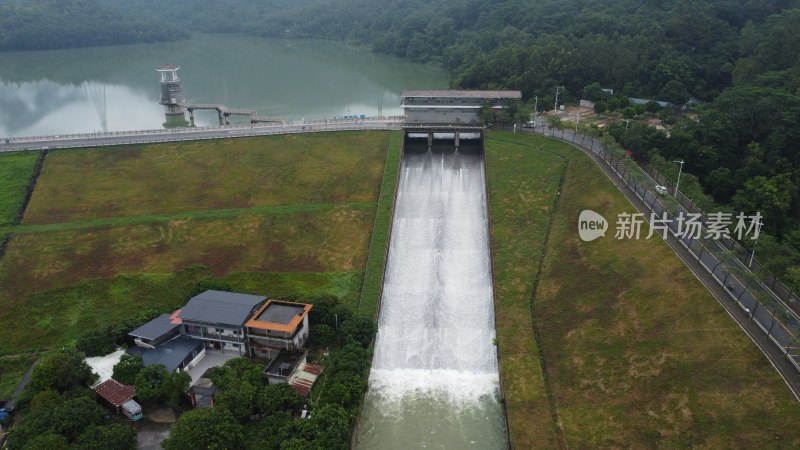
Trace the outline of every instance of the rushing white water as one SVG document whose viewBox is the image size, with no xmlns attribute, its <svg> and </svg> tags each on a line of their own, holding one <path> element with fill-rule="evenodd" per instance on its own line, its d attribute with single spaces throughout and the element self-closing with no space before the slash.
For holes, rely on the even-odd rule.
<svg viewBox="0 0 800 450">
<path fill-rule="evenodd" d="M 505 448 L 504 420 L 497 400 L 499 389 L 494 326 L 491 269 L 489 257 L 487 214 L 481 153 L 475 149 L 469 152 L 449 150 L 420 151 L 407 147 L 401 170 L 374 357 L 366 402 L 357 437 L 359 448 Z"/>
</svg>

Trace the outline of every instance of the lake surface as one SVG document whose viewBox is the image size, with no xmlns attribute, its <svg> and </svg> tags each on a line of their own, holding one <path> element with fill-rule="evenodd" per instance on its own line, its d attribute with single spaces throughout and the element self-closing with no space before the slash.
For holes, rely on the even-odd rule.
<svg viewBox="0 0 800 450">
<path fill-rule="evenodd" d="M 329 41 L 268 39 L 236 35 L 195 34 L 192 39 L 178 42 L 29 52 L 0 52 L 0 137 L 161 128 L 165 122 L 163 106 L 159 105 L 159 76 L 155 69 L 165 63 L 179 64 L 184 96 L 190 103 L 221 103 L 231 108 L 257 109 L 259 115 L 285 118 L 290 120 L 330 118 L 345 115 L 401 115 L 399 95 L 403 89 L 434 89 L 447 87 L 447 75 L 442 68 L 411 63 L 402 59 L 373 54 L 368 49 Z M 216 111 L 195 111 L 196 126 L 219 125 Z"/>
</svg>

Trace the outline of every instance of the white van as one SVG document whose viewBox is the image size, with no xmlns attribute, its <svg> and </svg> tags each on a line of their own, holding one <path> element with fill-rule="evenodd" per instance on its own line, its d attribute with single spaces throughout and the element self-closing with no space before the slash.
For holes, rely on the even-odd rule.
<svg viewBox="0 0 800 450">
<path fill-rule="evenodd" d="M 141 407 L 138 403 L 133 400 L 128 400 L 121 405 L 121 407 L 123 414 L 134 422 L 139 420 L 143 418 L 143 415 Z"/>
</svg>

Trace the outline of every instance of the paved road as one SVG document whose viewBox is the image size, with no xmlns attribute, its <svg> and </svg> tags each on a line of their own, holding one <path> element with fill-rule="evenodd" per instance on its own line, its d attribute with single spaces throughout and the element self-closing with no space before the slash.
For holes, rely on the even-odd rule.
<svg viewBox="0 0 800 450">
<path fill-rule="evenodd" d="M 795 367 L 784 354 L 767 336 L 751 317 L 754 301 L 748 308 L 748 303 L 737 289 L 744 289 L 736 284 L 731 291 L 734 295 L 739 297 L 739 304 L 691 252 L 677 238 L 666 240 L 667 244 L 712 294 L 727 312 L 758 347 L 781 376 L 796 398 L 800 401 L 800 375 Z M 599 167 L 625 196 L 635 208 L 649 218 L 650 209 L 598 154 L 579 145 L 573 144 L 593 159 Z"/>
<path fill-rule="evenodd" d="M 0 139 L 0 152 L 24 150 L 36 150 L 46 147 L 51 149 L 58 148 L 91 147 L 143 143 L 169 142 L 283 134 L 336 131 L 383 130 L 399 130 L 402 124 L 401 120 L 393 118 L 385 119 L 363 119 L 348 121 L 318 121 L 307 123 L 267 124 L 251 124 L 195 128 L 182 128 L 102 133 L 92 133 L 13 138 L 8 142 L 6 138 Z"/>
</svg>

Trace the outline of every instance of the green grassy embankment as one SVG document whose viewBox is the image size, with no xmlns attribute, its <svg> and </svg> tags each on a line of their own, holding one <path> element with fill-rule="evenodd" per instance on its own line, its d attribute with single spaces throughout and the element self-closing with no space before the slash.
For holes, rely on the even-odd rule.
<svg viewBox="0 0 800 450">
<path fill-rule="evenodd" d="M 531 316 L 531 298 L 558 187 L 566 162 L 564 158 L 552 153 L 553 148 L 568 147 L 560 142 L 541 141 L 526 147 L 502 141 L 509 136 L 491 132 L 486 141 L 486 159 L 491 215 L 495 293 L 495 311 L 501 372 L 508 416 L 511 443 L 514 448 L 557 447 L 557 435 L 551 415 L 538 347 Z"/>
<path fill-rule="evenodd" d="M 0 265 L 0 323 L 0 356 L 46 349 L 74 341 L 82 330 L 104 326 L 145 306 L 167 309 L 181 305 L 196 282 L 210 278 L 225 280 L 238 290 L 278 296 L 293 294 L 333 294 L 354 309 L 359 299 L 389 141 L 389 132 L 288 136 L 82 150 L 54 151 L 48 157 L 22 225 L 12 228 L 16 235 Z"/>
<path fill-rule="evenodd" d="M 527 319 L 535 318 L 561 427 L 568 448 L 634 447 L 790 448 L 800 446 L 800 405 L 767 360 L 705 288 L 660 239 L 614 240 L 614 225 L 618 212 L 633 212 L 633 207 L 590 159 L 576 149 L 539 137 L 494 132 L 491 136 L 520 143 L 518 152 L 534 153 L 545 147 L 570 159 L 548 242 L 542 270 Z M 543 408 L 526 412 L 509 404 L 512 444 L 533 443 L 535 447 L 552 447 L 553 439 L 542 440 Z M 577 235 L 577 217 L 582 209 L 592 209 L 610 220 L 607 236 L 586 244 Z M 527 385 L 505 384 L 505 393 L 510 402 L 542 384 L 539 373 L 529 367 Z M 498 337 L 510 331 L 500 284 L 502 266 L 495 263 L 498 280 Z M 492 195 L 523 199 L 537 194 L 538 189 L 531 183 L 512 190 L 495 191 Z M 525 238 L 519 234 L 503 238 L 495 227 L 502 209 L 492 203 L 495 250 L 506 242 Z M 503 364 L 504 378 L 520 376 L 525 369 Z M 531 269 L 521 254 L 516 259 L 522 267 L 506 266 L 516 272 Z M 501 362 L 514 356 L 500 338 Z M 494 183 L 491 166 L 497 155 L 489 141 L 490 183 Z M 519 170 L 514 176 L 526 180 L 534 172 Z M 521 210 L 534 211 L 518 201 Z M 526 279 L 530 287 L 535 279 Z"/>
<path fill-rule="evenodd" d="M 375 314 L 380 299 L 389 241 L 395 190 L 401 157 L 402 147 L 402 133 L 392 133 L 389 141 L 387 155 L 375 219 L 361 296 L 359 303 L 359 310 L 369 314 Z"/>
<path fill-rule="evenodd" d="M 0 155 L 0 233 L 13 223 L 22 205 L 34 168 L 39 157 L 39 152 L 20 152 Z"/>
</svg>

